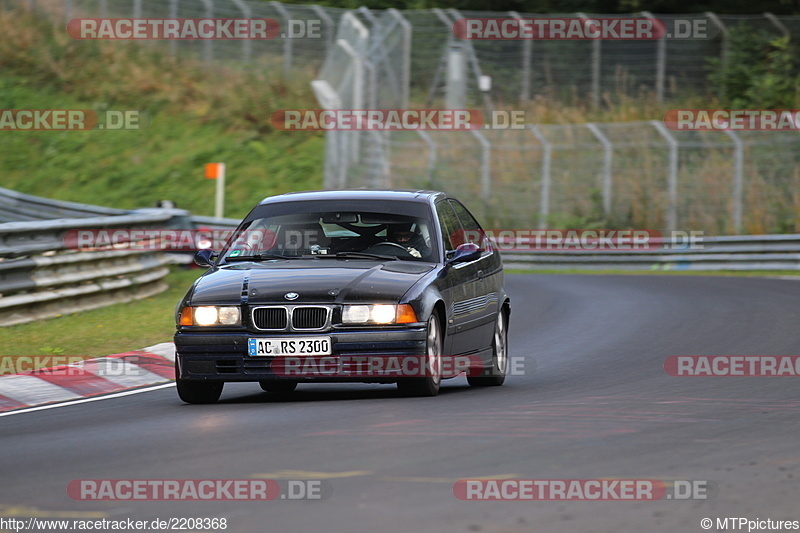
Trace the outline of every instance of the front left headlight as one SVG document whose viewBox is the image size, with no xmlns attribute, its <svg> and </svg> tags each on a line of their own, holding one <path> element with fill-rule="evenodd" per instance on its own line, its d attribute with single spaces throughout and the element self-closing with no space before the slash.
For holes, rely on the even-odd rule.
<svg viewBox="0 0 800 533">
<path fill-rule="evenodd" d="M 241 325 L 241 313 L 239 307 L 225 306 L 203 306 L 193 307 L 187 306 L 182 309 L 180 317 L 180 325 L 185 326 L 237 326 Z"/>
<path fill-rule="evenodd" d="M 418 322 L 416 315 L 411 305 L 407 304 L 394 305 L 392 304 L 374 304 L 372 305 L 345 305 L 342 310 L 342 323 L 347 324 L 390 324 L 413 323 Z"/>
</svg>

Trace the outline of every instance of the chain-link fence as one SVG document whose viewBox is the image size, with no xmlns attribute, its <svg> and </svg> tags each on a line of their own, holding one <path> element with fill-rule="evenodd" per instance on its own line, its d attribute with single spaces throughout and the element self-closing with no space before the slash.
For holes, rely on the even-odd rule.
<svg viewBox="0 0 800 533">
<path fill-rule="evenodd" d="M 467 131 L 328 131 L 325 180 L 326 187 L 386 187 L 431 188 L 452 192 L 468 200 L 478 214 L 495 227 L 585 227 L 590 225 L 702 230 L 710 234 L 800 231 L 800 154 L 800 132 L 671 131 L 660 120 L 624 123 L 553 125 L 525 125 L 520 129 L 482 129 Z M 707 81 L 706 63 L 710 56 L 725 61 L 729 26 L 744 23 L 785 34 L 800 17 L 724 17 L 711 14 L 667 20 L 666 28 L 676 28 L 676 21 L 701 21 L 717 31 L 714 38 L 700 40 L 608 41 L 470 41 L 455 39 L 452 24 L 462 18 L 531 17 L 525 14 L 473 13 L 436 10 L 394 12 L 413 28 L 410 46 L 384 37 L 384 27 L 362 19 L 356 49 L 370 50 L 361 56 L 331 52 L 315 86 L 327 85 L 330 94 L 319 100 L 326 109 L 361 109 L 369 106 L 362 95 L 398 92 L 387 76 L 369 78 L 365 65 L 379 58 L 394 57 L 382 68 L 404 81 L 405 65 L 398 50 L 407 47 L 411 101 L 433 108 L 462 108 L 453 101 L 490 113 L 500 103 L 526 101 L 535 93 L 550 91 L 570 92 L 598 100 L 602 92 L 648 90 L 661 99 L 678 95 L 682 89 L 703 90 Z M 336 46 L 344 47 L 350 34 L 340 28 Z M 461 87 L 451 84 L 454 71 Z M 330 105 L 350 99 L 350 105 Z"/>
<path fill-rule="evenodd" d="M 647 95 L 660 101 L 708 91 L 709 60 L 727 61 L 731 33 L 747 27 L 777 36 L 800 34 L 800 17 L 778 17 L 771 15 L 657 15 L 669 31 L 684 28 L 702 29 L 702 37 L 627 40 L 463 40 L 456 37 L 452 26 L 461 18 L 586 18 L 585 14 L 548 15 L 508 12 L 470 12 L 454 10 L 352 10 L 247 0 L 0 0 L 0 7 L 35 9 L 63 22 L 81 17 L 180 18 L 268 18 L 278 21 L 281 31 L 274 39 L 147 41 L 173 55 L 250 68 L 268 68 L 277 75 L 317 77 L 311 85 L 323 109 L 454 108 L 454 102 L 485 111 L 524 105 L 539 95 L 554 103 L 563 97 L 599 105 L 616 98 Z M 671 132 L 658 122 L 526 126 L 521 130 L 382 132 L 329 131 L 326 135 L 325 187 L 421 187 L 448 190 L 468 199 L 492 224 L 553 226 L 615 224 L 654 228 L 702 229 L 710 233 L 800 231 L 797 214 L 800 207 L 800 132 Z M 316 28 L 315 35 L 292 35 L 292 28 Z M 650 19 L 649 12 L 629 16 Z"/>
</svg>

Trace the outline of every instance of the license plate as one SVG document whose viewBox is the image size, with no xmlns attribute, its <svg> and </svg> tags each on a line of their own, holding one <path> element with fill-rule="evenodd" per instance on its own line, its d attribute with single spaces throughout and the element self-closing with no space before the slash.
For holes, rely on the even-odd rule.
<svg viewBox="0 0 800 533">
<path fill-rule="evenodd" d="M 331 338 L 326 336 L 324 337 L 265 338 L 250 338 L 248 341 L 248 352 L 250 356 L 273 356 L 304 355 L 315 356 L 332 354 Z"/>
</svg>

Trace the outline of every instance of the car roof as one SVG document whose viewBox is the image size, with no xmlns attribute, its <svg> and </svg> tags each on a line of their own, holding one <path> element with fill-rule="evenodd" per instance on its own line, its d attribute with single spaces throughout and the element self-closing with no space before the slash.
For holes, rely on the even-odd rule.
<svg viewBox="0 0 800 533">
<path fill-rule="evenodd" d="M 427 203 L 437 196 L 446 197 L 445 193 L 439 191 L 421 190 L 386 189 L 342 189 L 338 190 L 324 190 L 293 192 L 264 198 L 258 205 L 263 205 L 275 202 L 323 200 L 353 200 L 376 201 L 399 201 Z"/>
</svg>

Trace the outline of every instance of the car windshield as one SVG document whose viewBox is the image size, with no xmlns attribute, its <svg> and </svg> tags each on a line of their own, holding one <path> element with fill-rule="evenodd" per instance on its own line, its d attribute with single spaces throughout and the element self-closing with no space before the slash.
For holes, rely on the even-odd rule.
<svg viewBox="0 0 800 533">
<path fill-rule="evenodd" d="M 249 216 L 223 254 L 226 261 L 240 261 L 244 260 L 263 261 L 288 258 L 435 261 L 437 250 L 433 241 L 434 229 L 428 217 L 372 211 L 348 210 L 316 211 L 272 214 L 266 209 L 263 216 Z"/>
</svg>

